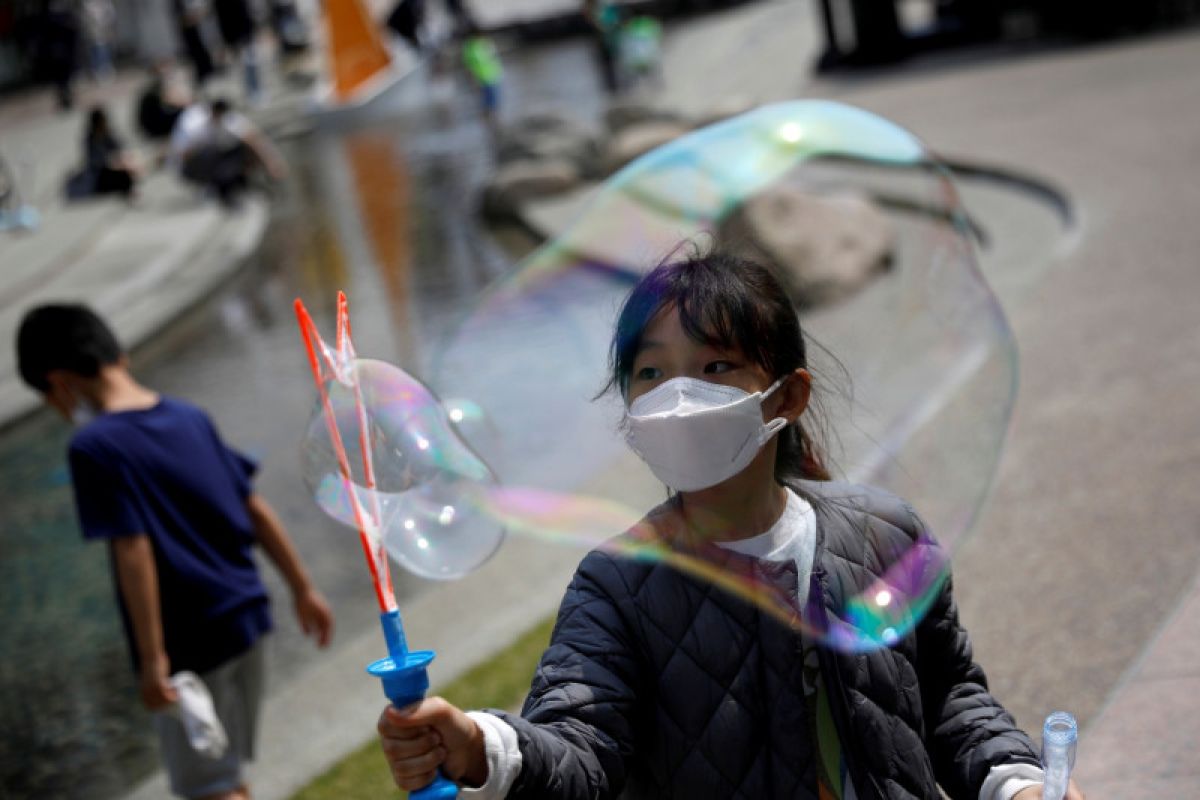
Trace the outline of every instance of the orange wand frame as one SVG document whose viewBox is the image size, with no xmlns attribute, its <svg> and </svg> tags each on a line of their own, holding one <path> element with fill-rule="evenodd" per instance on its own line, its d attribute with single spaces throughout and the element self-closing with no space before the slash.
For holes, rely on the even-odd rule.
<svg viewBox="0 0 1200 800">
<path fill-rule="evenodd" d="M 396 707 L 403 707 L 423 698 L 429 686 L 427 667 L 436 655 L 432 650 L 409 651 L 391 581 L 387 554 L 382 537 L 382 516 L 376 491 L 375 470 L 371 450 L 371 421 L 354 371 L 355 353 L 351 339 L 348 304 L 345 294 L 338 292 L 335 348 L 331 350 L 321 338 L 312 319 L 300 299 L 293 304 L 321 401 L 324 419 L 361 543 L 371 574 L 381 614 L 381 622 L 389 656 L 370 664 L 366 671 L 382 680 L 385 695 Z M 362 457 L 362 484 L 369 502 L 366 508 L 355 487 L 355 480 L 329 392 L 329 386 L 335 380 L 353 391 L 358 444 Z M 415 800 L 437 800 L 457 797 L 457 786 L 440 774 L 432 784 L 409 795 Z"/>
</svg>

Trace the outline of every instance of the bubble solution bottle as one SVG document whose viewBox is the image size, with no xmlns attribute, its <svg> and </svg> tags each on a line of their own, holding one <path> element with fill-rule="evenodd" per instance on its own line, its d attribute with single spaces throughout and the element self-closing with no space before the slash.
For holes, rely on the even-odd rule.
<svg viewBox="0 0 1200 800">
<path fill-rule="evenodd" d="M 1043 787 L 1043 800 L 1062 800 L 1066 793 L 1071 771 L 1074 765 L 1078 732 L 1076 720 L 1070 713 L 1059 711 L 1050 714 L 1045 720 L 1043 729 L 1042 760 L 1045 775 Z"/>
</svg>

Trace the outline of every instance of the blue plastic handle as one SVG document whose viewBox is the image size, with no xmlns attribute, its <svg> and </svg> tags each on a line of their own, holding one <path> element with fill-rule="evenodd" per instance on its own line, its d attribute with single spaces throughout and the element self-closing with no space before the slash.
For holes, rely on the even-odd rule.
<svg viewBox="0 0 1200 800">
<path fill-rule="evenodd" d="M 398 610 L 381 614 L 381 622 L 390 655 L 367 666 L 368 673 L 382 680 L 385 696 L 397 707 L 404 707 L 422 699 L 427 691 L 429 684 L 426 668 L 436 655 L 433 651 L 408 651 Z M 440 774 L 430 785 L 410 793 L 411 800 L 449 800 L 458 796 L 458 785 Z"/>
</svg>

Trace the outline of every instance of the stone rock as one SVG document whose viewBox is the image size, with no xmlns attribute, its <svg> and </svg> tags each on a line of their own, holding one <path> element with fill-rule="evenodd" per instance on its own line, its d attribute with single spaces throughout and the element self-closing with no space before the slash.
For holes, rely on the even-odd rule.
<svg viewBox="0 0 1200 800">
<path fill-rule="evenodd" d="M 581 174 L 594 175 L 598 173 L 601 149 L 593 134 L 576 121 L 567 117 L 551 114 L 529 115 L 503 131 L 497 149 L 497 159 L 500 164 L 529 160 L 563 160 L 572 162 Z"/>
<path fill-rule="evenodd" d="M 603 162 L 606 173 L 611 173 L 638 157 L 687 133 L 688 127 L 678 122 L 660 121 L 633 124 L 619 131 L 609 140 Z"/>
<path fill-rule="evenodd" d="M 818 196 L 794 186 L 780 185 L 767 190 L 751 198 L 723 224 L 717 237 L 724 243 L 739 246 L 776 268 L 798 306 L 811 307 L 835 302 L 849 296 L 890 267 L 896 242 L 896 232 L 886 214 L 871 200 L 861 195 L 846 193 Z"/>
<path fill-rule="evenodd" d="M 494 220 L 508 220 L 519 219 L 521 206 L 530 199 L 563 193 L 577 186 L 582 177 L 577 165 L 564 158 L 549 158 L 540 160 L 523 159 L 501 164 L 482 193 L 481 210 L 486 218 Z"/>
<path fill-rule="evenodd" d="M 621 99 L 612 102 L 605 113 L 605 126 L 610 133 L 615 134 L 633 125 L 651 122 L 668 122 L 684 124 L 683 118 L 676 112 L 665 108 L 652 106 L 635 100 Z"/>
</svg>

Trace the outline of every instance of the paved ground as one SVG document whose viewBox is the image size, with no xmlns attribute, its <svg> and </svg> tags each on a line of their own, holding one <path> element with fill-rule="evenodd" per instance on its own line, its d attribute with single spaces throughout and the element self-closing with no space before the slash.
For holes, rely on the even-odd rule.
<svg viewBox="0 0 1200 800">
<path fill-rule="evenodd" d="M 1008 307 L 1022 355 L 1022 383 L 1014 427 L 989 509 L 974 540 L 955 562 L 962 611 L 998 694 L 1030 728 L 1052 707 L 1072 709 L 1084 727 L 1078 769 L 1093 798 L 1200 797 L 1200 765 L 1194 756 L 1200 736 L 1200 669 L 1190 660 L 1200 627 L 1194 614 L 1200 546 L 1195 520 L 1200 504 L 1188 476 L 1200 463 L 1200 340 L 1190 299 L 1200 287 L 1194 265 L 1200 234 L 1190 222 L 1200 201 L 1200 184 L 1189 161 L 1200 133 L 1197 88 L 1188 76 L 1197 68 L 1197 33 L 1193 31 L 1109 45 L 913 68 L 882 80 L 818 87 L 911 126 L 942 151 L 1023 167 L 1049 177 L 1068 190 L 1083 220 L 1077 246 L 1026 300 Z"/>
<path fill-rule="evenodd" d="M 1200 654 L 1199 499 L 1188 478 L 1200 464 L 1200 339 L 1192 299 L 1200 288 L 1194 264 L 1200 233 L 1194 221 L 1200 198 L 1195 162 L 1200 134 L 1200 35 L 1188 32 L 1089 47 L 931 57 L 879 74 L 815 81 L 807 71 L 815 52 L 808 3 L 765 2 L 699 20 L 671 34 L 666 55 L 667 89 L 674 102 L 696 109 L 720 100 L 827 96 L 865 106 L 915 130 L 941 152 L 1037 172 L 1066 189 L 1083 219 L 1075 245 L 1032 293 L 1006 299 L 1023 359 L 1020 404 L 993 498 L 974 539 L 955 561 L 961 611 L 997 693 L 1031 729 L 1054 707 L 1073 710 L 1083 726 L 1077 771 L 1091 798 L 1200 797 Z M 45 234 L 79 241 L 35 270 L 28 242 L 8 235 L 0 240 L 0 321 L 11 325 L 11 308 L 46 295 L 50 288 L 103 287 L 115 311 L 145 306 L 148 288 L 169 286 L 157 258 L 98 257 L 122 230 L 148 255 L 183 246 L 177 238 L 147 239 L 190 216 L 201 239 L 249 242 L 224 225 L 247 222 L 222 218 L 163 187 L 164 204 L 126 211 L 109 204 L 47 216 Z M 369 736 L 381 699 L 372 681 L 351 678 L 380 651 L 372 633 L 346 645 L 273 695 L 266 710 L 263 755 L 255 777 L 261 798 L 283 797 Z M 405 608 L 412 641 L 440 650 L 435 682 L 445 682 L 554 607 L 570 564 L 550 564 L 518 585 L 504 579 L 523 558 L 517 546 L 469 580 L 426 593 Z M 53 129 L 56 150 L 75 147 L 72 128 L 56 121 L 46 126 L 10 104 L 0 107 L 5 149 L 22 136 L 36 142 L 39 161 Z M 465 637 L 458 619 L 487 603 L 487 626 Z M 215 281 L 238 260 L 236 248 L 209 276 Z M 163 797 L 161 783 L 150 782 L 133 797 Z M 118 303 L 115 284 L 128 287 L 130 303 Z M 0 369 L 0 400 L 10 374 Z M 53 183 L 39 179 L 40 192 L 53 193 Z M 189 295 L 212 284 L 197 281 Z"/>
</svg>

